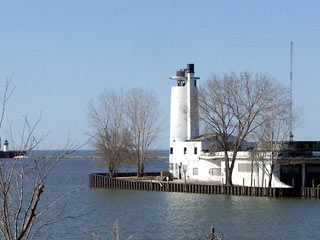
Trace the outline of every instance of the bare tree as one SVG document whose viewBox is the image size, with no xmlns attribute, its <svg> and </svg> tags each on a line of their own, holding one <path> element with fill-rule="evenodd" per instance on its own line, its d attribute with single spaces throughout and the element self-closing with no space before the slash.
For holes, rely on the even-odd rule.
<svg viewBox="0 0 320 240">
<path fill-rule="evenodd" d="M 35 132 L 40 120 L 40 118 L 32 125 L 25 116 L 23 129 L 20 133 L 20 143 L 13 146 L 18 148 L 18 152 L 26 152 L 27 157 L 7 159 L 0 159 L 0 235 L 2 239 L 10 240 L 13 239 L 33 239 L 41 229 L 49 225 L 57 222 L 67 217 L 63 211 L 63 206 L 57 209 L 57 205 L 70 194 L 79 189 L 74 189 L 49 202 L 45 202 L 41 201 L 43 195 L 45 190 L 46 181 L 49 174 L 54 168 L 64 157 L 64 156 L 73 151 L 64 150 L 54 159 L 46 159 L 32 150 L 36 149 L 46 136 L 37 138 Z M 5 106 L 11 94 L 10 83 L 11 82 L 7 81 L 1 103 L 1 121 L 0 126 L 2 126 L 5 113 Z M 66 145 L 66 149 L 69 149 L 70 145 Z"/>
<path fill-rule="evenodd" d="M 268 186 L 271 187 L 272 182 L 272 178 L 274 171 L 277 166 L 279 154 L 285 141 L 289 138 L 290 132 L 290 122 L 294 119 L 291 119 L 290 110 L 290 99 L 286 88 L 279 86 L 275 89 L 276 93 L 274 97 L 277 104 L 268 110 L 270 111 L 265 112 L 263 116 L 265 121 L 261 126 L 256 132 L 256 135 L 258 139 L 260 152 L 269 153 L 270 155 L 269 160 L 264 157 L 260 157 L 259 159 L 262 165 L 263 170 L 269 175 Z M 296 115 L 295 119 L 298 117 Z"/>
<path fill-rule="evenodd" d="M 255 148 L 253 148 L 249 150 L 249 155 L 251 162 L 250 177 L 250 185 L 252 188 L 253 182 L 253 176 L 255 164 L 253 163 L 256 163 L 257 153 Z"/>
<path fill-rule="evenodd" d="M 108 231 L 104 232 L 104 236 L 111 235 L 113 240 L 117 240 L 122 239 L 124 238 L 120 238 L 120 229 L 118 219 L 113 225 L 111 229 L 106 225 L 102 225 L 108 229 L 106 230 Z M 93 234 L 93 239 L 96 240 L 106 240 L 109 238 L 103 238 L 98 235 L 94 233 Z M 126 238 L 127 240 L 134 239 L 134 236 L 137 234 L 132 234 L 127 238 Z"/>
<path fill-rule="evenodd" d="M 92 138 L 92 142 L 102 164 L 108 166 L 109 173 L 111 177 L 114 177 L 118 171 L 120 166 L 130 163 L 130 134 L 126 122 L 126 110 L 124 96 L 123 92 L 116 93 L 115 91 L 110 90 L 102 92 L 99 98 L 99 106 L 95 107 L 93 101 L 89 105 L 89 116 L 93 130 L 91 134 Z"/>
<path fill-rule="evenodd" d="M 199 97 L 200 118 L 210 130 L 216 132 L 218 136 L 217 140 L 224 152 L 225 160 L 226 185 L 232 185 L 232 174 L 238 151 L 241 150 L 243 144 L 250 135 L 266 121 L 263 113 L 267 112 L 277 104 L 274 99 L 278 85 L 274 80 L 266 74 L 258 74 L 253 76 L 249 73 L 245 72 L 238 75 L 234 73 L 226 74 L 222 77 L 217 76 L 213 76 L 211 80 L 208 80 L 204 86 L 200 88 Z M 227 153 L 232 152 L 231 159 Z"/>
<path fill-rule="evenodd" d="M 224 236 L 223 234 L 220 236 L 215 233 L 215 230 L 212 224 L 210 227 L 210 233 L 207 237 L 206 239 L 209 240 L 223 240 Z"/>
<path fill-rule="evenodd" d="M 136 163 L 137 167 L 137 176 L 143 176 L 150 146 L 154 143 L 160 130 L 158 103 L 157 99 L 152 92 L 141 89 L 133 89 L 126 92 L 105 91 L 100 95 L 98 108 L 94 106 L 93 101 L 89 105 L 89 116 L 93 130 L 91 134 L 93 141 L 93 145 L 102 161 L 101 163 L 108 166 L 109 174 L 113 177 L 118 171 L 120 166 L 130 164 Z"/>
<path fill-rule="evenodd" d="M 130 131 L 130 137 L 132 150 L 136 161 L 137 167 L 137 176 L 143 176 L 144 174 L 145 166 L 147 158 L 148 151 L 150 147 L 155 141 L 161 129 L 160 115 L 158 107 L 158 101 L 154 93 L 146 90 L 140 89 L 133 89 L 128 92 L 126 102 L 126 112 L 128 120 L 128 124 Z"/>
</svg>

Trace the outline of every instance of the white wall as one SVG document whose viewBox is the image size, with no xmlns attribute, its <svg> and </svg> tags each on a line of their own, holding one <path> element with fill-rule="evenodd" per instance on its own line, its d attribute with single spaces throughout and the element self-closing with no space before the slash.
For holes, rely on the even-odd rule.
<svg viewBox="0 0 320 240">
<path fill-rule="evenodd" d="M 187 168 L 187 175 L 189 175 L 190 167 L 191 164 L 195 164 L 199 161 L 198 157 L 201 151 L 201 142 L 199 141 L 187 141 L 185 142 L 172 142 L 170 146 L 173 150 L 173 154 L 170 154 L 169 159 L 169 164 L 173 164 L 173 169 L 169 170 L 173 175 L 173 177 L 178 178 L 179 178 L 179 167 L 177 166 L 181 166 L 181 170 L 183 167 Z M 197 149 L 197 154 L 194 153 L 195 149 L 196 147 Z M 184 152 L 184 148 L 186 148 L 186 153 Z M 182 174 L 182 178 L 184 178 L 184 174 Z"/>
<path fill-rule="evenodd" d="M 209 181 L 214 181 L 224 184 L 226 183 L 225 174 L 225 169 L 224 152 L 216 152 L 213 156 L 212 152 L 210 155 L 200 151 L 202 145 L 202 141 L 187 141 L 185 142 L 179 142 L 173 143 L 173 154 L 170 155 L 169 162 L 173 164 L 174 168 L 170 171 L 173 175 L 174 178 L 179 178 L 179 166 L 181 166 L 181 178 L 184 179 L 184 174 L 183 169 L 186 169 L 186 180 Z M 234 185 L 247 186 L 265 187 L 268 186 L 269 180 L 269 174 L 270 167 L 268 153 L 265 157 L 264 165 L 260 162 L 254 161 L 253 165 L 252 182 L 251 181 L 251 159 L 247 150 L 238 152 L 232 175 L 232 180 Z M 272 187 L 291 187 L 279 181 L 280 174 L 279 169 L 275 169 L 272 179 Z M 231 163 L 232 153 L 229 151 L 230 165 Z M 186 154 L 184 154 L 184 147 L 188 148 Z M 197 154 L 194 154 L 194 148 L 197 147 Z M 220 175 L 218 172 L 220 169 Z"/>
<path fill-rule="evenodd" d="M 197 81 L 194 76 L 194 73 L 187 73 L 187 81 L 186 85 L 187 89 L 187 100 L 186 98 L 187 104 L 187 140 L 190 140 L 194 138 L 199 136 L 199 124 L 198 103 L 198 90 L 196 86 L 195 87 L 195 82 Z"/>
<path fill-rule="evenodd" d="M 221 176 L 220 161 L 213 161 L 201 160 L 201 159 L 197 162 L 192 163 L 194 164 L 190 164 L 188 174 L 189 179 L 195 180 L 206 181 L 211 181 L 220 182 L 221 178 Z M 198 174 L 194 176 L 194 169 L 198 168 Z"/>
<path fill-rule="evenodd" d="M 170 123 L 170 143 L 175 142 L 173 141 L 178 142 L 185 141 L 187 138 L 187 121 L 186 108 L 187 110 L 186 101 L 186 87 L 184 86 L 175 86 L 171 88 L 171 102 Z"/>
<path fill-rule="evenodd" d="M 264 164 L 260 161 L 254 161 L 253 167 L 252 182 L 251 182 L 251 164 L 252 162 L 247 151 L 238 152 L 237 158 L 234 167 L 232 177 L 232 181 L 234 185 L 239 185 L 250 186 L 263 187 L 268 187 L 269 180 L 270 166 L 270 157 L 269 159 L 270 154 L 266 154 L 264 160 Z M 275 169 L 273 175 L 271 185 L 273 187 L 281 187 L 285 188 L 292 187 L 283 183 L 279 180 L 280 177 L 280 173 L 279 169 Z M 226 184 L 225 173 L 225 160 L 221 160 L 221 166 L 222 176 L 221 183 Z M 250 166 L 248 171 L 243 171 L 243 166 Z M 229 157 L 232 157 L 231 153 Z M 240 165 L 242 164 L 242 167 L 238 166 Z M 229 163 L 231 166 L 231 161 Z"/>
</svg>

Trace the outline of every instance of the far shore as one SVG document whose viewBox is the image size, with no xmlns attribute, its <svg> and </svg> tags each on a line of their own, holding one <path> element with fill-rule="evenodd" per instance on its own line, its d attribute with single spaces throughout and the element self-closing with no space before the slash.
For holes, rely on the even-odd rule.
<svg viewBox="0 0 320 240">
<path fill-rule="evenodd" d="M 81 155 L 67 155 L 62 157 L 65 159 L 98 159 L 100 158 L 96 155 L 89 155 L 85 156 Z M 44 156 L 41 158 L 50 159 L 54 159 L 60 156 L 58 155 L 47 155 L 49 156 Z M 166 159 L 169 157 L 167 156 L 153 156 L 148 159 Z"/>
</svg>

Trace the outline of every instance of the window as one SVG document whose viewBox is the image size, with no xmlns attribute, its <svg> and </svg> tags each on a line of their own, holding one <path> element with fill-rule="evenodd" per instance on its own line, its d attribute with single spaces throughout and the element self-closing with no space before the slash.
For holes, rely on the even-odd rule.
<svg viewBox="0 0 320 240">
<path fill-rule="evenodd" d="M 221 174 L 221 168 L 210 168 L 209 171 L 209 175 L 212 176 L 220 176 Z"/>
<path fill-rule="evenodd" d="M 251 164 L 247 163 L 239 163 L 238 166 L 238 172 L 251 172 Z"/>
<path fill-rule="evenodd" d="M 320 167 L 318 166 L 307 166 L 307 169 L 306 169 L 308 173 L 320 173 Z"/>
<path fill-rule="evenodd" d="M 197 82 L 198 81 L 194 80 L 194 87 L 197 87 Z"/>
<path fill-rule="evenodd" d="M 173 154 L 173 147 L 170 147 L 170 154 Z"/>
<path fill-rule="evenodd" d="M 305 148 L 305 144 L 301 143 L 299 143 L 298 146 L 298 148 L 303 149 Z"/>
<path fill-rule="evenodd" d="M 169 163 L 169 170 L 173 170 L 173 163 Z"/>
<path fill-rule="evenodd" d="M 198 175 L 198 168 L 193 168 L 193 175 Z"/>
<path fill-rule="evenodd" d="M 195 147 L 194 150 L 194 154 L 197 154 L 197 147 Z"/>
<path fill-rule="evenodd" d="M 184 148 L 184 154 L 188 153 L 187 152 L 187 148 L 185 146 Z"/>
</svg>

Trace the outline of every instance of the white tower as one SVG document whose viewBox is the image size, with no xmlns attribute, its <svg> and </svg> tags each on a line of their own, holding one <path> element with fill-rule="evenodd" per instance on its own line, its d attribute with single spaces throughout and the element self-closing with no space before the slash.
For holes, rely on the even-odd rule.
<svg viewBox="0 0 320 240">
<path fill-rule="evenodd" d="M 194 64 L 188 64 L 186 69 L 182 69 L 177 71 L 177 75 L 169 78 L 177 81 L 177 86 L 173 86 L 171 89 L 171 102 L 170 125 L 170 146 L 174 142 L 181 142 L 192 139 L 199 136 L 199 124 L 198 101 L 198 97 L 197 80 L 200 78 L 194 76 Z"/>
</svg>

